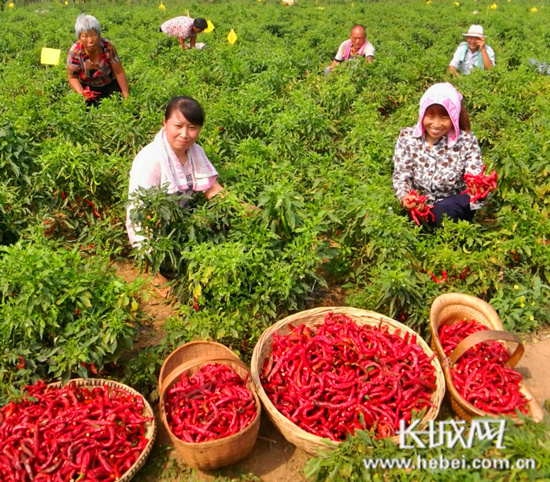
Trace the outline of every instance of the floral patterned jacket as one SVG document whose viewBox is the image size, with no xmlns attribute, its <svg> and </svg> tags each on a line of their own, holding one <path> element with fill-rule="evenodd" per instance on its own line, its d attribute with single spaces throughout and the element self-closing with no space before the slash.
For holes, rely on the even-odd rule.
<svg viewBox="0 0 550 482">
<path fill-rule="evenodd" d="M 394 157 L 393 187 L 399 201 L 412 190 L 416 190 L 420 195 L 426 195 L 430 204 L 460 193 L 466 189 L 464 174 L 469 173 L 476 175 L 482 171 L 483 165 L 481 151 L 474 133 L 461 131 L 455 144 L 451 147 L 447 147 L 447 136 L 443 137 L 434 143 L 432 148 L 424 137 L 413 137 L 413 126 L 402 129 L 396 143 Z M 470 205 L 471 209 L 479 209 L 484 202 L 479 201 Z"/>
</svg>

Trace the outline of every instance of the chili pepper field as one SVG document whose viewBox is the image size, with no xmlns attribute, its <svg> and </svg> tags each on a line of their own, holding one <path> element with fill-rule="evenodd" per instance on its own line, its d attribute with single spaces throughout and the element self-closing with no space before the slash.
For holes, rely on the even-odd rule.
<svg viewBox="0 0 550 482">
<path fill-rule="evenodd" d="M 379 1 L 297 0 L 290 7 L 274 0 L 152 1 L 91 0 L 84 2 L 0 2 L 0 170 L 0 406 L 20 397 L 23 387 L 40 379 L 46 382 L 99 376 L 129 385 L 158 406 L 157 378 L 163 359 L 179 345 L 191 340 L 214 340 L 233 349 L 247 364 L 261 332 L 285 316 L 316 306 L 349 306 L 375 311 L 411 327 L 429 342 L 429 309 L 436 296 L 454 291 L 480 297 L 496 310 L 504 326 L 527 342 L 522 375 L 542 404 L 548 393 L 548 352 L 540 349 L 550 330 L 550 76 L 545 73 L 550 63 L 550 6 L 545 0 L 395 0 Z M 434 449 L 431 453 L 470 459 L 492 457 L 536 459 L 536 469 L 427 471 L 398 469 L 367 470 L 362 463 L 366 453 L 388 458 L 403 456 L 397 445 L 359 433 L 325 456 L 312 457 L 293 449 L 264 417 L 254 455 L 239 465 L 208 474 L 187 469 L 174 454 L 164 433 L 135 480 L 475 480 L 550 480 L 550 456 L 547 421 L 507 427 L 506 448 L 498 451 L 483 441 L 468 450 Z M 498 173 L 498 188 L 472 222 L 445 223 L 442 229 L 430 232 L 416 225 L 401 208 L 391 187 L 393 149 L 400 129 L 417 123 L 419 99 L 430 84 L 450 81 L 462 94 L 488 170 Z M 124 227 L 129 172 L 133 159 L 161 128 L 165 104 L 175 95 L 189 95 L 202 103 L 207 119 L 198 139 L 228 192 L 209 201 L 199 196 L 183 210 L 177 198 L 160 189 L 142 193 L 137 218 L 151 235 L 141 251 L 131 251 Z M 89 110 L 68 84 L 64 61 L 74 37 L 73 24 L 81 11 L 94 15 L 102 24 L 102 35 L 114 43 L 127 76 L 131 95 L 125 100 L 116 96 Z M 496 67 L 454 79 L 446 68 L 470 24 L 481 24 L 496 55 Z M 184 15 L 209 19 L 216 29 L 198 36 L 205 50 L 182 50 L 176 40 L 156 31 L 166 19 Z M 374 63 L 346 61 L 327 76 L 322 74 L 355 23 L 363 24 L 375 49 Z M 169 299 L 160 298 L 150 286 L 150 275 L 162 266 L 174 274 Z M 40 64 L 42 47 L 62 50 L 59 65 Z M 451 417 L 450 405 L 444 403 L 439 419 Z M 226 38 L 232 28 L 238 39 L 231 45 Z"/>
</svg>

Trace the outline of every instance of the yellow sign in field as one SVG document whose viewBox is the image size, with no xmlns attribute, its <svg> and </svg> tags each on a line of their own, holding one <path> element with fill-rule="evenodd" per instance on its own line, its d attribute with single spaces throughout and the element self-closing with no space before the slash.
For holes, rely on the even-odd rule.
<svg viewBox="0 0 550 482">
<path fill-rule="evenodd" d="M 235 29 L 231 29 L 227 37 L 228 42 L 232 45 L 236 42 L 237 38 L 237 36 L 234 30 Z"/>
<path fill-rule="evenodd" d="M 213 31 L 215 28 L 214 24 L 209 20 L 207 20 L 207 27 L 204 31 L 205 33 L 209 33 Z"/>
<path fill-rule="evenodd" d="M 60 49 L 55 49 L 43 47 L 41 52 L 41 56 L 40 63 L 46 65 L 58 65 L 60 57 L 61 51 Z"/>
</svg>

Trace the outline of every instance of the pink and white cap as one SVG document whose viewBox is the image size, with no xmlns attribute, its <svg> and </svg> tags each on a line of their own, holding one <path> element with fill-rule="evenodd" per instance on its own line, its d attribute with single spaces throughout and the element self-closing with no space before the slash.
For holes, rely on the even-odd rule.
<svg viewBox="0 0 550 482">
<path fill-rule="evenodd" d="M 424 134 L 424 128 L 422 124 L 426 109 L 433 104 L 440 104 L 446 109 L 452 122 L 453 128 L 447 135 L 447 141 L 448 147 L 452 147 L 456 142 L 460 133 L 459 122 L 459 117 L 461 109 L 461 104 L 462 96 L 455 88 L 452 84 L 447 82 L 435 84 L 428 88 L 420 100 L 419 119 L 413 131 L 413 136 L 420 137 Z"/>
</svg>

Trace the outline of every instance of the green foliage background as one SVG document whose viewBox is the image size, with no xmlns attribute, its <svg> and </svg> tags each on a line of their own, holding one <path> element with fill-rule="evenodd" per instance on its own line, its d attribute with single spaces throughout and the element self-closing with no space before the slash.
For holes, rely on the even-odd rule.
<svg viewBox="0 0 550 482">
<path fill-rule="evenodd" d="M 166 1 L 164 11 L 153 1 L 15 2 L 15 9 L 3 4 L 0 44 L 0 169 L 0 243 L 9 246 L 24 238 L 32 244 L 36 231 L 58 242 L 47 256 L 58 257 L 61 244 L 83 248 L 104 261 L 130 255 L 124 227 L 128 174 L 133 158 L 160 128 L 165 104 L 175 95 L 193 95 L 205 108 L 207 119 L 199 140 L 232 195 L 212 203 L 197 202 L 192 211 L 184 213 L 161 193 L 151 194 L 148 205 L 163 222 L 155 240 L 157 257 L 149 260 L 155 268 L 167 261 L 182 269 L 177 291 L 183 306 L 167 325 L 167 345 L 141 355 L 154 366 L 173 345 L 195 338 L 212 338 L 224 342 L 247 358 L 263 328 L 285 314 L 305 307 L 324 285 L 346 288 L 348 305 L 378 311 L 413 326 L 426 337 L 429 305 L 442 292 L 455 291 L 476 295 L 492 304 L 508 329 L 523 333 L 547 326 L 550 317 L 549 288 L 550 279 L 549 166 L 550 77 L 537 72 L 528 59 L 550 62 L 550 9 L 542 0 L 485 1 L 466 0 L 398 1 L 299 0 L 288 9 L 275 0 Z M 488 169 L 499 171 L 499 190 L 473 223 L 449 224 L 433 234 L 415 227 L 401 210 L 391 188 L 393 146 L 401 128 L 416 123 L 418 101 L 428 85 L 450 80 L 462 93 Z M 115 97 L 90 111 L 67 84 L 63 58 L 74 40 L 72 28 L 79 12 L 94 14 L 117 49 L 129 79 L 131 95 L 126 101 Z M 496 54 L 497 67 L 452 80 L 446 66 L 469 24 L 481 23 Z M 203 51 L 182 51 L 175 41 L 156 31 L 164 20 L 187 12 L 210 19 L 217 29 L 198 38 L 209 46 Z M 373 64 L 347 62 L 328 76 L 321 75 L 354 23 L 363 23 L 377 52 Z M 40 66 L 41 47 L 61 48 L 63 57 L 59 66 Z M 149 390 L 154 383 L 154 369 L 124 375 Z M 248 216 L 240 201 L 260 206 L 263 210 Z M 449 273 L 447 283 L 434 284 L 429 273 L 439 277 L 444 269 Z M 232 27 L 239 36 L 235 46 L 225 38 Z"/>
</svg>

